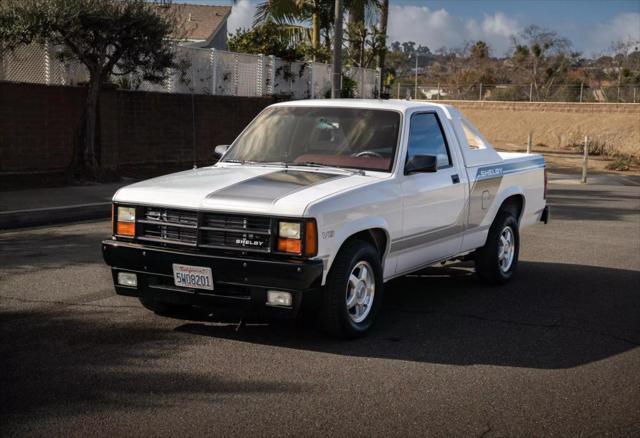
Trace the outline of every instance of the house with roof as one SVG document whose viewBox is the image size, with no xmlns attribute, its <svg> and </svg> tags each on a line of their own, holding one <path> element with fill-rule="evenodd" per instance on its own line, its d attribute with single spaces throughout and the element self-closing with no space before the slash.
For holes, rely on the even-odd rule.
<svg viewBox="0 0 640 438">
<path fill-rule="evenodd" d="M 165 12 L 176 16 L 178 27 L 177 35 L 173 36 L 180 41 L 181 45 L 192 47 L 207 48 L 213 48 L 223 50 L 227 50 L 227 22 L 232 9 L 230 6 L 221 6 L 201 5 L 182 3 L 172 3 L 160 4 L 156 5 L 160 12 Z"/>
</svg>

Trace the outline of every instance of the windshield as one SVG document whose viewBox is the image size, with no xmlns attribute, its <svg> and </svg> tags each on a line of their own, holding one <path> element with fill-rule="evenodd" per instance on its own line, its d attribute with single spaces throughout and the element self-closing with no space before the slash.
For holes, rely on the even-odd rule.
<svg viewBox="0 0 640 438">
<path fill-rule="evenodd" d="M 316 166 L 321 165 L 381 171 L 391 171 L 396 149 L 401 116 L 396 111 L 354 108 L 306 107 L 274 107 L 266 110 L 240 135 L 222 161 L 228 162 L 279 163 Z"/>
</svg>

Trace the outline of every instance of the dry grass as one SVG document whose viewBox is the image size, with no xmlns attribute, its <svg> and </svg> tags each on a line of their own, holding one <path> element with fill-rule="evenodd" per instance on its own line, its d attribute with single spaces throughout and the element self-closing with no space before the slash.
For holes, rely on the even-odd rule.
<svg viewBox="0 0 640 438">
<path fill-rule="evenodd" d="M 574 171 L 580 171 L 582 167 L 583 154 L 581 150 L 574 150 L 567 148 L 559 148 L 543 145 L 536 145 L 531 149 L 535 153 L 543 154 L 548 167 L 552 169 L 564 169 Z M 625 174 L 640 175 L 640 161 L 630 158 L 615 158 L 599 155 L 590 155 L 588 163 L 589 169 L 601 172 L 624 172 Z M 497 150 L 511 152 L 526 152 L 526 144 L 519 144 L 500 142 L 493 143 Z"/>
<path fill-rule="evenodd" d="M 462 102 L 459 106 L 462 113 L 473 122 L 488 139 L 500 149 L 512 151 L 524 151 L 529 133 L 533 135 L 534 152 L 543 153 L 549 163 L 553 166 L 580 168 L 585 135 L 589 137 L 590 167 L 598 170 L 622 171 L 640 174 L 640 104 L 629 111 L 608 111 L 609 107 L 590 107 L 570 106 L 560 109 L 556 107 L 539 105 L 538 108 L 512 110 L 504 108 L 492 108 L 491 103 L 481 108 L 467 107 Z M 610 164 L 618 161 L 618 165 Z"/>
</svg>

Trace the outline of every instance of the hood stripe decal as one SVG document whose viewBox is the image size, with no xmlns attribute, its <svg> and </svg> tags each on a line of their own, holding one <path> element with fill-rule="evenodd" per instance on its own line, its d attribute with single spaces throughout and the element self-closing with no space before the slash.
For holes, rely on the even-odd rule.
<svg viewBox="0 0 640 438">
<path fill-rule="evenodd" d="M 245 180 L 222 189 L 208 194 L 205 199 L 214 200 L 223 200 L 227 199 L 252 201 L 274 203 L 284 197 L 313 186 L 337 179 L 343 178 L 349 175 L 333 174 L 309 171 L 291 170 L 280 170 L 275 172 L 259 176 Z"/>
</svg>

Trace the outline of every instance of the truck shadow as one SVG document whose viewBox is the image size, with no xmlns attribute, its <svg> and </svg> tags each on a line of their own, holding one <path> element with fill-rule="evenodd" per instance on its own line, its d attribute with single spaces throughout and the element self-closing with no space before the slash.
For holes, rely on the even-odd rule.
<svg viewBox="0 0 640 438">
<path fill-rule="evenodd" d="M 269 322 L 255 325 L 248 324 L 237 330 L 237 324 L 195 322 L 180 325 L 176 330 L 202 336 L 220 337 L 245 342 L 271 345 L 343 355 L 460 365 L 482 364 L 545 369 L 571 368 L 607 358 L 640 346 L 640 272 L 607 268 L 554 263 L 520 262 L 518 276 L 510 284 L 500 287 L 489 287 L 477 283 L 470 271 L 461 266 L 426 270 L 388 283 L 385 290 L 385 305 L 378 324 L 368 337 L 352 341 L 341 341 L 328 338 L 310 324 Z"/>
</svg>

